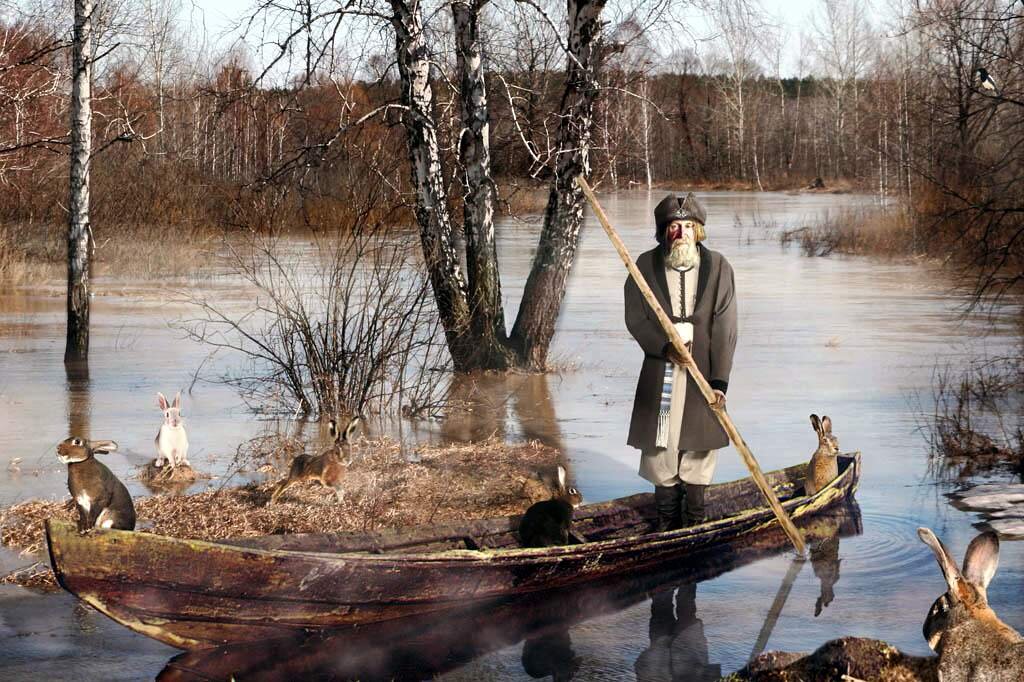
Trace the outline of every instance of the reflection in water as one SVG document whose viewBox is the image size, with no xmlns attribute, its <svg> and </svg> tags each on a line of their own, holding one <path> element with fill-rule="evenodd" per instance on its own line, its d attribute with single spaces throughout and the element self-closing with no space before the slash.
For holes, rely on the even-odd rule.
<svg viewBox="0 0 1024 682">
<path fill-rule="evenodd" d="M 73 436 L 88 439 L 92 438 L 90 427 L 91 420 L 90 381 L 89 365 L 86 361 L 65 363 L 67 388 L 66 392 L 68 425 L 68 436 Z"/>
<path fill-rule="evenodd" d="M 839 570 L 841 560 L 839 558 L 839 537 L 838 535 L 826 539 L 811 549 L 810 553 L 813 570 L 820 582 L 820 594 L 816 602 L 814 616 L 819 616 L 824 608 L 830 605 L 835 597 L 834 588 L 840 577 Z"/>
<path fill-rule="evenodd" d="M 550 677 L 556 682 L 566 682 L 572 679 L 579 670 L 581 663 L 580 657 L 576 656 L 572 648 L 572 642 L 567 628 L 562 628 L 552 632 L 527 639 L 524 643 L 521 660 L 524 671 L 535 680 Z"/>
<path fill-rule="evenodd" d="M 709 648 L 695 602 L 696 584 L 762 558 L 788 551 L 788 540 L 782 530 L 775 526 L 754 537 L 715 546 L 664 567 L 655 567 L 581 585 L 496 601 L 466 610 L 409 617 L 296 639 L 260 642 L 182 654 L 169 661 L 159 680 L 231 679 L 260 680 L 422 680 L 458 668 L 483 655 L 525 640 L 520 663 L 530 676 L 568 680 L 579 671 L 583 660 L 573 652 L 570 627 L 596 617 L 621 611 L 651 598 L 650 646 L 635 663 L 639 680 L 708 680 L 721 666 L 709 663 Z M 827 517 L 797 522 L 809 543 L 861 533 L 860 510 L 854 503 L 829 512 Z"/>
<path fill-rule="evenodd" d="M 515 425 L 509 425 L 509 417 L 513 416 L 524 438 L 539 441 L 560 451 L 565 449 L 549 385 L 549 374 L 493 374 L 478 373 L 453 376 L 448 395 L 451 407 L 440 429 L 444 440 L 452 442 L 467 442 L 495 436 L 505 438 L 513 434 Z"/>
<path fill-rule="evenodd" d="M 717 680 L 721 677 L 721 665 L 709 663 L 709 650 L 703 622 L 697 617 L 696 592 L 697 583 L 683 583 L 677 587 L 655 593 L 651 600 L 651 615 L 649 627 L 650 645 L 637 659 L 634 666 L 638 682 L 701 682 Z"/>
</svg>

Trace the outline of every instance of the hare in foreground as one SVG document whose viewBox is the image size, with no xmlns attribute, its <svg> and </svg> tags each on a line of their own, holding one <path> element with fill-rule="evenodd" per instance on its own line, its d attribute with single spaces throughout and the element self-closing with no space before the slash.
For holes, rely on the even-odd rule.
<svg viewBox="0 0 1024 682">
<path fill-rule="evenodd" d="M 1000 620 L 988 605 L 986 589 L 997 569 L 999 552 L 998 536 L 991 531 L 980 534 L 971 541 L 965 553 L 962 572 L 948 550 L 929 528 L 918 528 L 918 534 L 922 541 L 932 549 L 949 589 L 933 603 L 923 626 L 923 633 L 930 646 L 939 656 L 938 675 L 940 682 L 1015 682 L 1024 679 L 1024 637 Z"/>
<path fill-rule="evenodd" d="M 837 456 L 839 452 L 838 440 L 832 433 L 832 424 L 829 417 L 825 416 L 819 420 L 817 414 L 811 414 L 810 419 L 813 427 L 818 436 L 819 444 L 808 465 L 805 484 L 805 495 L 814 495 L 838 476 L 838 463 Z"/>
<path fill-rule="evenodd" d="M 329 423 L 330 434 L 334 439 L 333 444 L 315 456 L 300 454 L 293 459 L 287 477 L 275 486 L 270 499 L 271 503 L 277 502 L 283 492 L 289 487 L 297 483 L 308 480 L 316 480 L 322 485 L 333 489 L 338 502 L 343 502 L 343 493 L 340 486 L 346 469 L 351 463 L 351 440 L 360 421 L 360 417 L 353 417 L 342 433 L 338 431 L 336 421 L 332 419 Z"/>
<path fill-rule="evenodd" d="M 519 531 L 520 540 L 523 547 L 545 547 L 569 544 L 570 533 L 574 509 L 580 505 L 583 499 L 576 487 L 566 487 L 566 470 L 561 464 L 557 466 L 558 488 L 552 499 L 535 503 L 529 507 L 520 522 Z"/>
<path fill-rule="evenodd" d="M 158 391 L 158 404 L 164 415 L 164 422 L 161 426 L 155 439 L 158 456 L 155 462 L 156 467 L 161 467 L 166 464 L 173 468 L 180 465 L 190 466 L 187 457 L 189 445 L 184 425 L 180 413 L 180 390 L 175 396 L 173 403 L 169 404 L 164 395 Z"/>
<path fill-rule="evenodd" d="M 78 531 L 83 532 L 93 528 L 131 530 L 135 528 L 136 516 L 132 499 L 126 487 L 105 465 L 95 459 L 95 454 L 106 454 L 117 449 L 117 443 L 109 440 L 88 441 L 71 436 L 57 445 L 57 458 L 68 467 L 68 487 L 78 509 Z"/>
</svg>

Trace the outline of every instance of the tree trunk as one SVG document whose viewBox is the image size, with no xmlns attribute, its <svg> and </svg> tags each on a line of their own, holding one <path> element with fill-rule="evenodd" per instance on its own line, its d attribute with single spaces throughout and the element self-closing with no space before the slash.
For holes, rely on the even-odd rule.
<svg viewBox="0 0 1024 682">
<path fill-rule="evenodd" d="M 600 60 L 600 15 L 606 0 L 568 0 L 568 46 L 566 83 L 560 108 L 561 117 L 558 130 L 555 174 L 549 196 L 540 240 L 525 287 L 523 298 L 510 340 L 525 366 L 538 370 L 544 369 L 558 314 L 565 292 L 565 284 L 577 250 L 585 198 L 573 179 L 580 174 L 590 174 L 589 153 L 595 103 L 598 93 L 596 73 Z"/>
<path fill-rule="evenodd" d="M 433 95 L 430 79 L 430 54 L 423 31 L 421 8 L 418 0 L 390 0 L 393 12 L 391 20 L 396 33 L 396 54 L 402 86 L 401 102 L 409 109 L 402 115 L 409 151 L 412 185 L 416 194 L 416 216 L 419 227 L 422 248 L 433 291 L 455 370 L 464 371 L 475 368 L 466 360 L 473 356 L 471 335 L 466 333 L 470 327 L 470 316 L 465 287 L 454 242 L 441 164 L 440 152 L 434 118 Z"/>
<path fill-rule="evenodd" d="M 506 369 L 513 358 L 507 348 L 493 217 L 494 184 L 491 175 L 488 106 L 479 29 L 479 12 L 487 0 L 458 0 L 452 4 L 456 43 L 457 65 L 461 78 L 461 107 L 462 129 L 460 137 L 459 154 L 463 175 L 463 212 L 468 282 L 468 301 L 473 342 L 466 345 L 473 350 L 473 356 L 465 359 L 466 364 L 488 369 Z"/>
<path fill-rule="evenodd" d="M 67 327 L 65 364 L 87 361 L 89 344 L 89 265 L 92 240 L 89 219 L 89 176 L 91 141 L 92 0 L 74 0 L 74 27 L 72 65 L 73 73 L 71 111 L 71 148 L 68 247 Z"/>
</svg>

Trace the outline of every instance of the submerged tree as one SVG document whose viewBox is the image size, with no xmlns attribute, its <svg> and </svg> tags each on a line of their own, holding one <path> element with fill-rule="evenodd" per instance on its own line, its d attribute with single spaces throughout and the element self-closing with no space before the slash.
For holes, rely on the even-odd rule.
<svg viewBox="0 0 1024 682">
<path fill-rule="evenodd" d="M 403 104 L 407 109 L 402 119 L 407 135 L 417 219 L 424 255 L 456 370 L 524 368 L 544 369 L 568 275 L 576 253 L 585 200 L 573 179 L 590 171 L 589 158 L 600 57 L 601 14 L 605 0 L 568 0 L 567 7 L 568 36 L 565 45 L 565 84 L 560 106 L 551 184 L 541 235 L 513 329 L 506 334 L 499 282 L 492 209 L 494 185 L 489 152 L 488 103 L 483 67 L 480 14 L 487 0 L 460 1 L 452 4 L 461 92 L 461 125 L 459 158 L 462 165 L 463 215 L 468 280 L 462 277 L 447 198 L 431 81 L 431 64 L 423 24 L 422 3 L 417 0 L 391 0 Z"/>
<path fill-rule="evenodd" d="M 67 246 L 68 263 L 66 363 L 87 361 L 89 345 L 89 301 L 90 251 L 92 244 L 92 235 L 89 220 L 89 176 L 91 149 L 91 81 L 93 58 L 93 0 L 74 0 L 74 34 L 72 50 L 71 153 L 69 211 Z"/>
</svg>

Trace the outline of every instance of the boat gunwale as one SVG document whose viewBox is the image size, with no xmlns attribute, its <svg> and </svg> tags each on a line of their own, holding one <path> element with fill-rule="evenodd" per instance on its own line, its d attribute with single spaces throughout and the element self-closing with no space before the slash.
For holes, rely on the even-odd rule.
<svg viewBox="0 0 1024 682">
<path fill-rule="evenodd" d="M 395 565 L 453 563 L 506 564 L 510 563 L 539 564 L 561 561 L 568 557 L 583 557 L 593 554 L 629 551 L 637 545 L 656 546 L 675 543 L 688 537 L 712 533 L 728 527 L 746 524 L 759 525 L 759 517 L 775 522 L 772 510 L 766 505 L 702 524 L 665 532 L 652 532 L 639 535 L 554 547 L 530 548 L 511 547 L 475 550 L 469 549 L 451 549 L 428 552 L 404 553 L 377 553 L 367 550 L 345 552 L 281 549 L 265 549 L 207 540 L 179 538 L 140 531 L 103 530 L 93 532 L 115 541 L 122 535 L 146 536 L 145 543 L 186 544 L 193 551 L 218 551 L 274 557 L 283 559 L 304 557 L 317 560 L 327 559 L 379 566 Z M 781 503 L 784 509 L 796 508 L 810 504 L 834 491 L 845 487 L 860 465 L 861 452 L 855 451 L 837 456 L 850 461 L 843 472 L 814 495 L 794 497 Z M 51 524 L 56 527 L 73 525 L 49 518 L 46 522 L 47 539 L 51 538 Z M 605 504 L 645 494 L 644 492 L 593 505 Z M 744 478 L 719 484 L 725 485 L 751 480 Z M 769 473 L 781 472 L 793 467 L 784 467 Z"/>
</svg>

